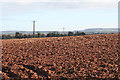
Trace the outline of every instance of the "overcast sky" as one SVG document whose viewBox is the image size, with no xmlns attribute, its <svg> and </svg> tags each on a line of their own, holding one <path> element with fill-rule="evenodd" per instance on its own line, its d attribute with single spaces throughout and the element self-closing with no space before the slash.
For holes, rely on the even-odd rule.
<svg viewBox="0 0 120 80">
<path fill-rule="evenodd" d="M 35 20 L 36 22 L 36 30 L 41 31 L 62 31 L 62 29 L 64 26 L 66 31 L 80 30 L 88 28 L 117 28 L 118 26 L 118 0 L 23 0 L 19 1 L 15 0 L 4 0 L 3 2 L 2 0 L 0 6 L 1 10 L 0 17 L 2 24 L 2 29 L 3 31 L 10 30 L 15 30 L 28 31 L 32 31 L 32 21 Z"/>
</svg>

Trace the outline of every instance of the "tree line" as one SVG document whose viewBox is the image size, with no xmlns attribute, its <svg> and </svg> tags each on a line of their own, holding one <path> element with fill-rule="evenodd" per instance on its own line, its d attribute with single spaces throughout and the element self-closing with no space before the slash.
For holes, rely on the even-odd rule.
<svg viewBox="0 0 120 80">
<path fill-rule="evenodd" d="M 73 36 L 86 35 L 86 33 L 77 31 L 78 32 L 74 32 L 76 33 L 70 31 L 66 34 L 60 34 L 60 33 L 56 31 L 52 31 L 54 32 L 51 32 L 45 35 L 45 34 L 38 32 L 37 33 L 36 35 L 35 33 L 35 38 L 46 37 L 56 37 L 69 36 Z M 24 34 L 17 32 L 16 31 L 15 35 L 11 35 L 7 34 L 9 35 L 4 35 L 3 33 L 2 38 L 3 39 L 14 39 L 19 38 L 17 39 L 24 38 L 33 38 L 33 34 Z"/>
</svg>

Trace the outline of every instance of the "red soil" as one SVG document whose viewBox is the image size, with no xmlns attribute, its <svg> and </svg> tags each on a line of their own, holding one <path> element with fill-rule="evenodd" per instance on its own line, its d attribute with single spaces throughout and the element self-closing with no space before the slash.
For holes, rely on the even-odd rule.
<svg viewBox="0 0 120 80">
<path fill-rule="evenodd" d="M 2 54 L 3 59 L 2 68 L 2 74 L 3 78 L 52 78 L 56 77 L 61 78 L 72 78 L 87 77 L 106 78 L 118 78 L 118 54 L 119 50 L 118 39 L 118 34 L 104 34 L 100 35 L 92 35 L 78 36 L 64 37 L 44 38 L 24 39 L 16 39 L 2 40 Z"/>
</svg>

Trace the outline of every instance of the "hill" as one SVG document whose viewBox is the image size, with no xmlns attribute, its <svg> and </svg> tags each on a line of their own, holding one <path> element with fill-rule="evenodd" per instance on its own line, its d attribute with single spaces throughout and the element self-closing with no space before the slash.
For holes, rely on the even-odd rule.
<svg viewBox="0 0 120 80">
<path fill-rule="evenodd" d="M 79 31 L 84 32 L 89 34 L 96 33 L 118 33 L 118 28 L 88 28 L 90 29 L 81 30 Z"/>
<path fill-rule="evenodd" d="M 118 33 L 118 28 L 88 28 L 90 29 L 80 30 L 74 30 L 73 32 L 77 31 L 84 32 L 89 34 L 90 33 Z M 2 34 L 8 34 L 13 35 L 17 32 L 19 32 L 23 34 L 32 34 L 34 32 L 30 31 L 2 31 Z M 40 32 L 46 34 L 50 32 L 54 32 L 52 31 L 37 31 L 35 32 Z M 69 31 L 64 31 L 65 34 L 69 33 L 67 32 Z M 63 33 L 63 31 L 58 31 L 61 33 Z"/>
</svg>

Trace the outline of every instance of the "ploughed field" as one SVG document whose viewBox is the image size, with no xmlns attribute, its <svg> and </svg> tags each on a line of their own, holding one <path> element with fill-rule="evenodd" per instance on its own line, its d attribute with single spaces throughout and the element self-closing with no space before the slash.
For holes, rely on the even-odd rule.
<svg viewBox="0 0 120 80">
<path fill-rule="evenodd" d="M 16 39 L 2 40 L 2 56 L 3 60 L 2 67 L 2 74 L 3 78 L 57 78 L 74 78 L 87 77 L 106 78 L 118 78 L 118 57 L 119 49 L 118 38 L 118 34 L 103 34 L 99 35 L 90 35 L 80 36 L 60 37 L 38 38 L 24 39 Z"/>
</svg>

